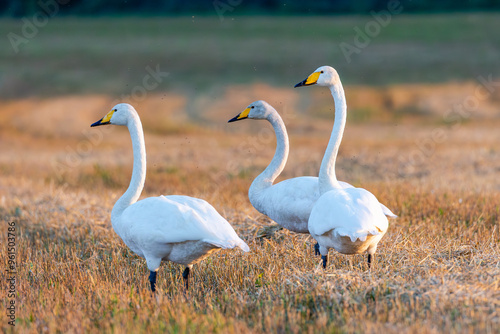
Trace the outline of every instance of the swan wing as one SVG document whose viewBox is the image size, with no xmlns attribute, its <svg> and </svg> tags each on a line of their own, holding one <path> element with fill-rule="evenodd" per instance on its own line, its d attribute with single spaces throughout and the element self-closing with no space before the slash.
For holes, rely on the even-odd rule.
<svg viewBox="0 0 500 334">
<path fill-rule="evenodd" d="M 303 224 L 307 232 L 307 223 L 313 206 L 320 196 L 318 182 L 318 177 L 308 176 L 302 176 L 285 180 L 273 185 L 262 192 L 259 197 L 255 206 L 261 213 L 265 214 L 278 223 L 284 223 L 292 221 Z M 345 182 L 339 182 L 343 188 L 354 188 L 353 186 Z"/>
<path fill-rule="evenodd" d="M 380 205 L 384 214 L 385 215 L 391 218 L 398 218 L 398 216 L 394 214 L 391 210 L 384 205 L 385 204 L 380 203 Z"/>
<path fill-rule="evenodd" d="M 198 240 L 207 242 L 222 248 L 230 248 L 239 247 L 245 251 L 249 251 L 248 245 L 240 239 L 232 227 L 210 204 L 203 200 L 186 196 L 173 195 L 148 198 L 140 201 L 128 207 L 122 214 L 122 231 L 126 231 L 127 235 L 122 237 L 127 244 L 127 239 L 136 244 L 144 246 L 154 244 L 177 243 Z"/>
<path fill-rule="evenodd" d="M 395 215 L 388 207 L 381 203 L 379 203 L 381 207 L 384 214 L 385 215 L 392 218 L 396 218 L 399 216 Z M 343 189 L 353 188 L 355 187 L 346 182 L 340 181 L 338 181 L 338 182 L 342 188 Z"/>
<path fill-rule="evenodd" d="M 277 223 L 286 228 L 296 232 L 308 232 L 307 224 L 312 207 L 319 197 L 318 177 L 298 177 L 285 180 L 269 187 L 250 197 L 252 205 L 260 212 L 268 216 Z"/>
<path fill-rule="evenodd" d="M 308 221 L 313 207 L 320 196 L 318 182 L 318 177 L 305 176 L 288 179 L 280 182 L 265 189 L 253 196 L 250 196 L 250 200 L 253 206 L 260 212 L 266 215 L 280 225 L 290 230 L 301 233 L 308 233 Z M 392 217 L 397 217 L 386 207 L 380 203 L 380 205 L 385 214 Z M 348 183 L 340 181 L 339 183 L 343 189 L 353 189 L 354 187 Z"/>
<path fill-rule="evenodd" d="M 318 200 L 314 206 L 309 219 L 309 230 L 312 235 L 322 235 L 334 229 L 340 236 L 348 236 L 354 241 L 358 238 L 363 241 L 369 235 L 377 235 L 386 231 L 388 227 L 388 222 L 380 204 L 373 194 L 361 188 L 349 188 L 345 189 L 335 189 L 325 193 Z"/>
<path fill-rule="evenodd" d="M 342 181 L 338 181 L 338 182 L 340 185 L 342 189 L 354 188 L 355 187 L 350 184 L 346 182 Z"/>
</svg>

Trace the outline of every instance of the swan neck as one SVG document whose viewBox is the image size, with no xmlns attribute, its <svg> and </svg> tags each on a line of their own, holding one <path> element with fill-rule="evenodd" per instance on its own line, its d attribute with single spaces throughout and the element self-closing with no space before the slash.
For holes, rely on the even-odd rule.
<svg viewBox="0 0 500 334">
<path fill-rule="evenodd" d="M 253 182 L 249 190 L 249 198 L 253 205 L 260 192 L 265 189 L 271 187 L 276 178 L 280 175 L 284 168 L 288 158 L 289 150 L 289 141 L 285 125 L 281 117 L 276 113 L 272 113 L 267 119 L 273 127 L 276 137 L 276 148 L 275 153 L 270 163 L 266 168 Z"/>
<path fill-rule="evenodd" d="M 341 187 L 337 179 L 335 171 L 336 160 L 341 142 L 346 122 L 346 115 L 347 109 L 345 96 L 343 88 L 340 82 L 329 87 L 335 102 L 335 119 L 333 128 L 329 142 L 324 156 L 322 162 L 319 174 L 319 183 L 320 195 L 335 188 L 339 189 Z"/>
<path fill-rule="evenodd" d="M 128 188 L 126 191 L 115 204 L 112 211 L 111 217 L 112 223 L 116 222 L 126 208 L 136 202 L 140 196 L 144 186 L 146 175 L 146 152 L 142 125 L 138 115 L 134 115 L 136 116 L 130 120 L 127 125 L 131 137 L 133 149 L 133 168 L 131 180 Z"/>
</svg>

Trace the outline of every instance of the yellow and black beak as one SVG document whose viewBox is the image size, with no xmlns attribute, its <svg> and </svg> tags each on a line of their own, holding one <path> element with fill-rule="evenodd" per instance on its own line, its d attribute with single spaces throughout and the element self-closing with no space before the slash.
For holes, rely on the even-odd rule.
<svg viewBox="0 0 500 334">
<path fill-rule="evenodd" d="M 251 108 L 249 107 L 242 112 L 233 118 L 228 121 L 229 122 L 227 123 L 232 122 L 245 119 L 248 118 L 249 113 Z"/>
<path fill-rule="evenodd" d="M 303 86 L 307 86 L 316 84 L 321 72 L 313 72 L 309 77 L 295 85 L 294 88 L 295 88 Z"/>
<path fill-rule="evenodd" d="M 92 124 L 91 123 L 91 127 L 99 126 L 104 125 L 110 124 L 110 121 L 115 111 L 116 110 L 111 110 L 107 115 L 98 121 Z"/>
</svg>

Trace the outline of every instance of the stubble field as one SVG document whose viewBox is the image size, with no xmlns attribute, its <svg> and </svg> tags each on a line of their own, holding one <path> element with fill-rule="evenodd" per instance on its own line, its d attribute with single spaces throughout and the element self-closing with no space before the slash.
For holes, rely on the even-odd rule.
<svg viewBox="0 0 500 334">
<path fill-rule="evenodd" d="M 148 158 L 147 182 L 141 197 L 180 194 L 203 198 L 213 205 L 231 224 L 250 247 L 252 252 L 220 251 L 193 267 L 191 289 L 185 293 L 179 264 L 163 263 L 158 274 L 158 294 L 150 295 L 146 262 L 129 251 L 112 229 L 109 217 L 112 206 L 128 185 L 132 164 L 132 150 L 127 130 L 115 127 L 88 128 L 90 124 L 106 114 L 119 92 L 91 86 L 87 77 L 80 86 L 64 81 L 70 92 L 47 92 L 33 83 L 48 75 L 36 72 L 24 87 L 16 80 L 12 86 L 34 92 L 27 95 L 3 89 L 0 119 L 0 253 L 7 255 L 7 222 L 16 223 L 16 328 L 8 326 L 6 290 L 2 289 L 0 327 L 4 332 L 47 333 L 97 332 L 128 333 L 170 332 L 207 333 L 329 332 L 440 333 L 446 332 L 499 333 L 500 324 L 500 235 L 498 223 L 500 206 L 500 141 L 498 103 L 500 93 L 496 89 L 468 115 L 447 112 L 450 101 L 461 103 L 479 86 L 478 81 L 453 77 L 454 82 L 391 85 L 400 78 L 376 82 L 377 86 L 346 85 L 350 113 L 337 167 L 339 179 L 369 190 L 400 217 L 391 220 L 388 232 L 379 244 L 374 266 L 369 270 L 364 256 L 345 256 L 331 251 L 328 269 L 322 270 L 310 237 L 278 229 L 274 223 L 253 209 L 247 198 L 248 187 L 273 156 L 275 141 L 269 123 L 248 120 L 230 124 L 224 123 L 258 98 L 272 103 L 282 115 L 290 133 L 291 155 L 281 179 L 317 173 L 333 122 L 333 104 L 327 90 L 316 86 L 294 91 L 291 86 L 315 69 L 295 70 L 289 86 L 280 87 L 259 83 L 233 83 L 211 90 L 196 93 L 174 89 L 148 93 L 147 100 L 133 101 L 144 123 Z M 373 43 L 391 43 L 401 37 L 393 33 Z M 467 18 L 465 22 L 492 24 L 491 16 L 485 15 L 484 20 Z M 32 57 L 45 57 L 34 40 Z M 416 36 L 414 43 L 428 47 L 426 36 Z M 0 278 L 4 288 L 10 275 L 2 268 Z M 192 78 L 208 78 L 207 73 L 190 74 Z M 353 23 L 347 19 L 341 19 L 346 31 Z M 186 82 L 177 73 L 170 74 L 179 82 Z M 347 81 L 355 75 L 356 70 L 346 74 Z M 244 81 L 253 81 L 251 70 Z M 96 43 L 95 55 L 103 52 Z M 481 64 L 488 68 L 488 55 Z M 105 91 L 100 96 L 93 89 Z"/>
</svg>

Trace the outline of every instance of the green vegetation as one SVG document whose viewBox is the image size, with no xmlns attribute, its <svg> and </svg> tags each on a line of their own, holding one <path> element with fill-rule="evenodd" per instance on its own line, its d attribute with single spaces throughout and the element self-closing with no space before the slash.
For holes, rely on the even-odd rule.
<svg viewBox="0 0 500 334">
<path fill-rule="evenodd" d="M 278 0 L 255 0 L 251 1 L 235 0 L 216 0 L 212 1 L 200 0 L 185 1 L 181 0 L 109 0 L 105 1 L 97 0 L 57 0 L 60 5 L 57 11 L 62 15 L 85 15 L 122 14 L 126 13 L 137 15 L 173 15 L 194 13 L 235 12 L 240 14 L 270 13 L 277 14 L 298 14 L 367 13 L 371 10 L 380 10 L 386 8 L 389 1 L 360 0 L 354 1 L 338 0 L 324 1 Z M 436 11 L 499 10 L 500 6 L 498 0 L 471 0 L 458 2 L 449 0 L 445 1 L 417 0 L 398 0 L 408 12 Z M 56 0 L 3 0 L 0 6 L 0 15 L 15 16 L 32 15 L 40 9 L 40 4 L 54 4 Z"/>
<path fill-rule="evenodd" d="M 347 62 L 339 46 L 342 41 L 353 45 L 356 34 L 354 27 L 362 29 L 373 17 L 367 16 L 291 17 L 228 17 L 221 22 L 218 17 L 110 18 L 77 18 L 69 17 L 52 19 L 27 43 L 19 46 L 19 52 L 15 53 L 6 36 L 12 32 L 20 35 L 23 22 L 7 19 L 0 21 L 0 35 L 4 37 L 5 46 L 0 49 L 0 97 L 7 98 L 40 95 L 103 93 L 118 97 L 129 94 L 135 86 L 142 86 L 147 66 L 169 72 L 169 76 L 163 79 L 154 90 L 158 91 L 209 92 L 234 84 L 264 82 L 277 86 L 292 86 L 319 65 L 329 64 L 337 68 L 346 84 L 382 85 L 413 82 L 445 82 L 453 80 L 473 80 L 479 75 L 500 75 L 500 69 L 497 65 L 500 54 L 500 14 L 449 14 L 445 15 L 404 15 L 395 17 L 359 54 L 353 54 L 351 63 Z"/>
</svg>

